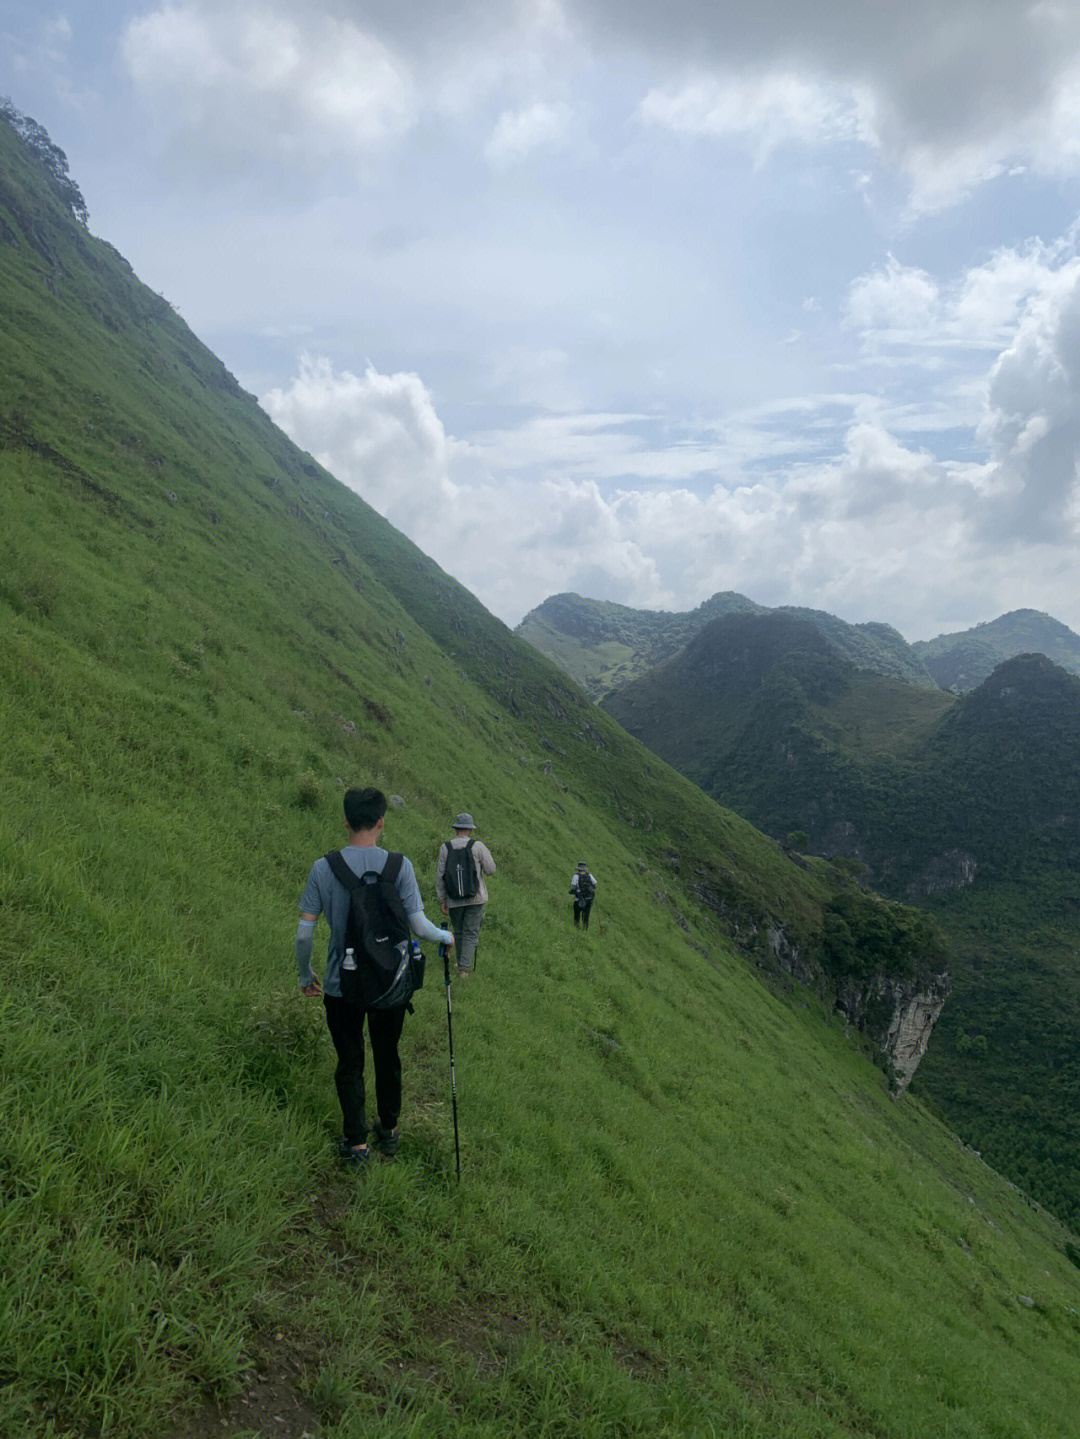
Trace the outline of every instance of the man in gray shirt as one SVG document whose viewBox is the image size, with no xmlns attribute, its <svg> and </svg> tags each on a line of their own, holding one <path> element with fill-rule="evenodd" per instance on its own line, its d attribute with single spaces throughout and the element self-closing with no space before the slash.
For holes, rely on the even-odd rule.
<svg viewBox="0 0 1080 1439">
<path fill-rule="evenodd" d="M 406 1008 L 370 1009 L 342 998 L 340 976 L 350 901 L 348 890 L 334 876 L 325 856 L 314 863 L 300 901 L 300 917 L 296 939 L 296 959 L 301 992 L 310 997 L 322 996 L 328 1025 L 338 1058 L 335 1079 L 343 1120 L 343 1133 L 339 1148 L 344 1160 L 361 1167 L 370 1159 L 365 1098 L 363 1024 L 366 1016 L 373 1061 L 378 1118 L 373 1122 L 376 1140 L 387 1157 L 392 1157 L 398 1146 L 397 1124 L 401 1103 L 401 1067 L 398 1049 Z M 387 808 L 386 796 L 374 788 L 349 790 L 344 797 L 345 826 L 350 840 L 340 854 L 355 874 L 382 873 L 389 853 L 379 846 Z M 417 937 L 453 946 L 453 931 L 439 929 L 426 918 L 412 863 L 404 857 L 394 883 L 410 927 Z M 321 913 L 327 917 L 330 935 L 324 980 L 322 984 L 311 968 L 314 928 Z"/>
<path fill-rule="evenodd" d="M 436 895 L 443 913 L 449 916 L 457 944 L 458 975 L 463 979 L 467 978 L 475 961 L 476 951 L 488 896 L 484 877 L 494 875 L 496 868 L 494 860 L 483 842 L 473 838 L 475 823 L 471 814 L 461 811 L 453 821 L 454 837 L 440 847 L 436 880 Z M 468 893 L 462 893 L 461 878 L 465 880 L 464 888 Z"/>
</svg>

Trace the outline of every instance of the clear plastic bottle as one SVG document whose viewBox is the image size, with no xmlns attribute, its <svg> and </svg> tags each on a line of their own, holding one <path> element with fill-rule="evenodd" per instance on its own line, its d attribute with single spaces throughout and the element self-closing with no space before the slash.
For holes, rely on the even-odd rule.
<svg viewBox="0 0 1080 1439">
<path fill-rule="evenodd" d="M 354 951 L 351 947 L 346 950 L 342 966 L 343 970 L 353 972 L 357 969 Z"/>
</svg>

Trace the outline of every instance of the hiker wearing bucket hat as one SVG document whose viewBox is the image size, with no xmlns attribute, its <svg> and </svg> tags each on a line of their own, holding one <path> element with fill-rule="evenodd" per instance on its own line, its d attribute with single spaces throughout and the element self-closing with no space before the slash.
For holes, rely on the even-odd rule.
<svg viewBox="0 0 1080 1439">
<path fill-rule="evenodd" d="M 466 979 L 475 963 L 477 945 L 488 895 L 484 879 L 496 872 L 495 862 L 486 846 L 473 836 L 475 822 L 471 814 L 463 811 L 452 820 L 453 837 L 441 845 L 438 859 L 436 893 L 442 912 L 448 916 L 455 938 L 455 952 L 459 976 Z"/>
<path fill-rule="evenodd" d="M 589 925 L 589 918 L 596 891 L 596 880 L 585 862 L 580 862 L 570 882 L 570 895 L 573 900 L 573 920 L 575 926 L 587 930 Z"/>
</svg>

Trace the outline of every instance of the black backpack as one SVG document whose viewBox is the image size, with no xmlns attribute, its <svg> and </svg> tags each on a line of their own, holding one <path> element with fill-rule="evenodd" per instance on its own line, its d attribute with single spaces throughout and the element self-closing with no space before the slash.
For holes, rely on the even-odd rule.
<svg viewBox="0 0 1080 1439">
<path fill-rule="evenodd" d="M 591 903 L 595 895 L 595 883 L 590 875 L 578 874 L 576 890 L 578 899 L 582 905 Z"/>
<path fill-rule="evenodd" d="M 464 846 L 456 847 L 447 843 L 447 855 L 443 878 L 448 898 L 459 901 L 473 898 L 478 893 L 479 883 L 476 867 L 472 854 L 474 841 L 471 837 Z"/>
<path fill-rule="evenodd" d="M 395 882 L 404 857 L 399 853 L 388 854 L 382 873 L 355 874 L 338 850 L 324 856 L 334 876 L 349 892 L 349 906 L 339 980 L 342 998 L 367 1008 L 386 1009 L 408 1006 L 413 992 L 423 986 L 425 959 L 417 943 L 412 939 L 407 917 Z M 346 953 L 353 950 L 355 968 L 346 968 Z"/>
</svg>

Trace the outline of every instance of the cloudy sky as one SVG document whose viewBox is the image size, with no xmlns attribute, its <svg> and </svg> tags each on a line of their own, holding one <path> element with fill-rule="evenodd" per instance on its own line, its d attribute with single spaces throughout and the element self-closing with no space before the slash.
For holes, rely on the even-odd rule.
<svg viewBox="0 0 1080 1439">
<path fill-rule="evenodd" d="M 91 221 L 180 312 L 286 431 L 512 624 L 550 593 L 569 590 L 643 607 L 688 609 L 719 589 L 828 609 L 850 620 L 887 619 L 914 640 L 1030 605 L 1080 627 L 1080 0 L 760 0 L 736 5 L 719 0 L 470 0 L 0 0 L 0 88 L 66 150 Z"/>
</svg>

